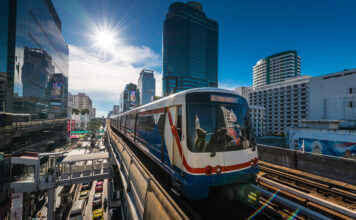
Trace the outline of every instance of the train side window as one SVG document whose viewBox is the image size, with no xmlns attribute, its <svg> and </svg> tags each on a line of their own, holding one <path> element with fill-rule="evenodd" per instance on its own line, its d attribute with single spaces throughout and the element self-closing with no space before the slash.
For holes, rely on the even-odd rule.
<svg viewBox="0 0 356 220">
<path fill-rule="evenodd" d="M 180 140 L 182 137 L 182 107 L 180 106 L 178 107 L 177 120 L 177 129 L 179 137 Z"/>
<path fill-rule="evenodd" d="M 163 135 L 164 129 L 165 117 L 165 113 L 164 115 L 163 113 L 159 115 L 159 117 L 157 125 L 158 133 L 161 135 Z"/>
</svg>

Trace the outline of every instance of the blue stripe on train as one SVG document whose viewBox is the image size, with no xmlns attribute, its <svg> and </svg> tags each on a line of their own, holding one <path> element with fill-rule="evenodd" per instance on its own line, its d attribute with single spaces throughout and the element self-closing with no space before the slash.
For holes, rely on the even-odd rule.
<svg viewBox="0 0 356 220">
<path fill-rule="evenodd" d="M 193 175 L 185 172 L 181 176 L 181 169 L 175 167 L 176 172 L 174 172 L 172 176 L 173 180 L 177 182 L 177 187 L 181 193 L 185 196 L 191 199 L 203 199 L 208 197 L 210 188 L 216 186 L 220 186 L 230 184 L 249 182 L 253 180 L 256 175 L 259 171 L 258 166 L 256 166 L 233 172 L 219 174 L 207 175 L 204 174 L 200 175 Z"/>
</svg>

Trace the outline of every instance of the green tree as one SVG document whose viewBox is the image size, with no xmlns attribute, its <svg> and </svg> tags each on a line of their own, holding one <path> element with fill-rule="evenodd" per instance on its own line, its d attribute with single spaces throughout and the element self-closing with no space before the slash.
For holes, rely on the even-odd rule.
<svg viewBox="0 0 356 220">
<path fill-rule="evenodd" d="M 83 115 L 88 114 L 89 114 L 90 110 L 89 112 L 89 109 L 84 109 L 79 112 Z"/>
<path fill-rule="evenodd" d="M 72 110 L 72 114 L 76 115 L 80 114 L 80 110 L 79 109 L 73 108 Z"/>
<path fill-rule="evenodd" d="M 98 132 L 101 126 L 101 121 L 97 119 L 93 118 L 95 119 L 91 119 L 88 123 L 87 129 L 90 131 L 91 131 L 92 134 L 94 134 Z"/>
</svg>

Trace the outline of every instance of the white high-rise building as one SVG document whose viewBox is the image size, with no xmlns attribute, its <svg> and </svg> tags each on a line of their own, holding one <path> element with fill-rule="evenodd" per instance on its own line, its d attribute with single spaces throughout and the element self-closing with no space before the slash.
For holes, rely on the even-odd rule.
<svg viewBox="0 0 356 220">
<path fill-rule="evenodd" d="M 74 108 L 81 110 L 82 110 L 86 109 L 91 110 L 92 106 L 92 101 L 89 96 L 88 96 L 84 93 L 78 93 L 78 95 L 74 95 Z"/>
<path fill-rule="evenodd" d="M 252 105 L 263 106 L 265 109 L 265 115 L 266 121 L 264 134 L 286 134 L 286 129 L 289 127 L 297 127 L 300 120 L 309 119 L 310 112 L 309 105 L 309 96 L 311 76 L 299 76 L 280 82 L 254 88 L 250 93 L 249 104 Z"/>
<path fill-rule="evenodd" d="M 310 82 L 310 120 L 356 120 L 356 67 L 355 69 L 347 70 L 340 72 L 324 75 L 317 77 L 313 77 Z"/>
<path fill-rule="evenodd" d="M 293 51 L 286 51 L 275 54 L 259 60 L 253 68 L 253 88 L 270 84 L 281 82 L 290 78 L 300 76 L 301 69 L 300 64 L 300 58 L 297 54 L 297 52 L 292 50 Z"/>
<path fill-rule="evenodd" d="M 70 115 L 71 120 L 75 121 L 75 128 L 78 129 L 86 129 L 89 121 L 96 116 L 96 109 L 92 107 L 92 102 L 91 98 L 84 93 L 79 93 L 76 95 L 69 93 L 68 96 L 68 115 Z M 71 110 L 76 109 L 80 111 L 83 110 L 88 110 L 88 112 L 84 114 L 81 113 L 83 112 L 75 113 L 71 112 L 73 111 Z"/>
</svg>

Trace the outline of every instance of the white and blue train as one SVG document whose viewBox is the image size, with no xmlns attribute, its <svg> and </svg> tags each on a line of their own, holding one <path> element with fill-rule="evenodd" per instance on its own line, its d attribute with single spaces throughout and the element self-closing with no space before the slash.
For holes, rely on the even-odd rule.
<svg viewBox="0 0 356 220">
<path fill-rule="evenodd" d="M 253 129 L 251 125 L 248 105 L 246 99 L 231 91 L 213 88 L 196 88 L 177 93 L 118 115 L 111 117 L 111 126 L 131 140 L 142 151 L 169 173 L 174 187 L 184 196 L 191 199 L 203 199 L 208 198 L 211 188 L 240 183 L 253 182 L 258 172 L 258 165 L 257 152 L 253 135 Z"/>
</svg>

